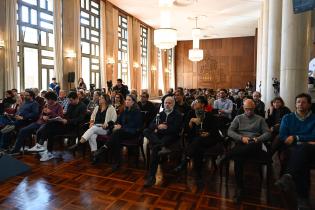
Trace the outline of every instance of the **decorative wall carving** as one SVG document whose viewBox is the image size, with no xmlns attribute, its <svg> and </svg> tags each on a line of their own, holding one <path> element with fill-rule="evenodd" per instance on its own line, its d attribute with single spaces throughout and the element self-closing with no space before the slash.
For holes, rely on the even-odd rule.
<svg viewBox="0 0 315 210">
<path fill-rule="evenodd" d="M 248 80 L 254 82 L 256 68 L 254 62 L 255 52 L 254 43 L 255 37 L 241 37 L 237 38 L 232 38 L 208 40 L 201 40 L 200 46 L 204 51 L 204 59 L 196 64 L 194 64 L 188 60 L 188 51 L 192 46 L 192 41 L 179 41 L 176 48 L 176 85 L 181 87 L 194 88 L 200 87 L 203 88 L 243 88 Z M 197 79 L 197 82 L 193 81 Z"/>
</svg>

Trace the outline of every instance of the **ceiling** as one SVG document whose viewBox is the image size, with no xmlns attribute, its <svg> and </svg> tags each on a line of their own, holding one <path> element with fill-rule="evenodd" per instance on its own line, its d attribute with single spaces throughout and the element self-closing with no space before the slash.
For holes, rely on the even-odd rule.
<svg viewBox="0 0 315 210">
<path fill-rule="evenodd" d="M 204 16 L 201 20 L 198 20 L 198 27 L 202 29 L 201 34 L 201 39 L 206 39 L 232 37 L 252 36 L 255 35 L 255 28 L 257 27 L 258 19 L 260 15 L 260 9 L 262 4 L 262 0 L 175 0 L 175 1 L 172 7 L 171 24 L 173 28 L 177 29 L 178 40 L 192 40 L 191 35 L 191 29 L 195 27 L 195 20 L 189 20 L 189 17 Z M 159 23 L 160 17 L 159 0 L 108 0 L 112 3 L 123 10 L 139 19 L 145 23 L 155 28 L 161 27 Z"/>
</svg>

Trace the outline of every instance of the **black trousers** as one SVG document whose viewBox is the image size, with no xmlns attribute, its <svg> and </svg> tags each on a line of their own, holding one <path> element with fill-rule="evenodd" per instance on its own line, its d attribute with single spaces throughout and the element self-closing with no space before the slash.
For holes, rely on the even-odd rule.
<svg viewBox="0 0 315 210">
<path fill-rule="evenodd" d="M 107 147 L 111 149 L 112 153 L 113 160 L 117 163 L 120 163 L 121 161 L 121 151 L 122 147 L 121 143 L 126 140 L 134 138 L 138 135 L 128 132 L 123 129 L 118 129 L 112 133 L 111 139 L 105 143 Z"/>
<path fill-rule="evenodd" d="M 143 132 L 144 135 L 149 141 L 150 146 L 151 150 L 151 155 L 150 166 L 149 175 L 151 176 L 155 176 L 156 174 L 159 162 L 159 158 L 158 153 L 164 145 L 165 147 L 169 146 L 172 144 L 177 142 L 179 138 L 177 137 L 179 136 L 171 135 L 165 135 L 161 136 L 156 134 L 155 132 L 150 129 L 145 129 Z"/>
<path fill-rule="evenodd" d="M 47 149 L 50 153 L 53 149 L 54 141 L 56 136 L 59 135 L 65 134 L 76 129 L 78 129 L 73 126 L 65 125 L 63 123 L 59 122 L 49 122 L 43 127 L 39 130 L 37 132 L 38 142 L 41 142 L 46 139 L 48 140 L 47 145 Z"/>
<path fill-rule="evenodd" d="M 236 183 L 238 188 L 241 189 L 244 187 L 243 174 L 244 168 L 244 164 L 246 160 L 253 159 L 255 160 L 271 158 L 270 154 L 266 152 L 262 151 L 262 144 L 261 142 L 245 144 L 238 142 L 236 146 L 227 154 L 227 159 L 234 159 L 234 168 Z"/>
<path fill-rule="evenodd" d="M 218 143 L 218 140 L 215 138 L 207 137 L 203 137 L 197 136 L 193 138 L 190 144 L 186 147 L 185 152 L 185 156 L 193 159 L 194 163 L 194 168 L 198 175 L 201 175 L 202 165 L 204 153 L 210 148 L 214 146 Z"/>
<path fill-rule="evenodd" d="M 288 165 L 286 172 L 292 175 L 295 183 L 298 196 L 302 198 L 307 198 L 309 197 L 310 189 L 310 167 L 311 165 L 315 165 L 315 145 L 306 144 L 302 144 L 300 145 L 295 145 L 290 147 L 289 149 L 290 155 Z"/>
</svg>

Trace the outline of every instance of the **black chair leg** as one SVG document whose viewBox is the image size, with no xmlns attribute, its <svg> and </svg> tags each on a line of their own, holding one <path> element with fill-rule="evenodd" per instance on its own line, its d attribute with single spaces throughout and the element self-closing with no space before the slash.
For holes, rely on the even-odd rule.
<svg viewBox="0 0 315 210">
<path fill-rule="evenodd" d="M 143 145 L 144 144 L 140 145 L 139 145 L 142 157 L 144 162 L 144 163 L 145 168 L 147 164 L 145 155 Z"/>
<path fill-rule="evenodd" d="M 226 178 L 226 184 L 228 182 L 229 178 L 229 171 L 230 165 L 230 161 L 227 161 L 226 166 L 225 164 L 226 170 L 226 176 L 225 174 Z"/>
</svg>

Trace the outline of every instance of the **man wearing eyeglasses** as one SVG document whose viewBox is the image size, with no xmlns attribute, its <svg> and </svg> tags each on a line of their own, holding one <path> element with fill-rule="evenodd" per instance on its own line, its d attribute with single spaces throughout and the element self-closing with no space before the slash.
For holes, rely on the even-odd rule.
<svg viewBox="0 0 315 210">
<path fill-rule="evenodd" d="M 235 117 L 230 126 L 228 130 L 228 135 L 236 141 L 236 145 L 230 152 L 225 155 L 218 158 L 216 162 L 218 166 L 223 162 L 229 159 L 234 159 L 234 168 L 237 187 L 235 195 L 233 199 L 235 203 L 240 203 L 243 192 L 244 185 L 243 180 L 243 166 L 247 159 L 261 159 L 272 158 L 268 155 L 266 145 L 265 147 L 264 142 L 271 140 L 271 134 L 265 119 L 258 115 L 254 113 L 255 107 L 255 103 L 252 99 L 248 99 L 244 101 L 244 114 L 239 115 Z"/>
</svg>

